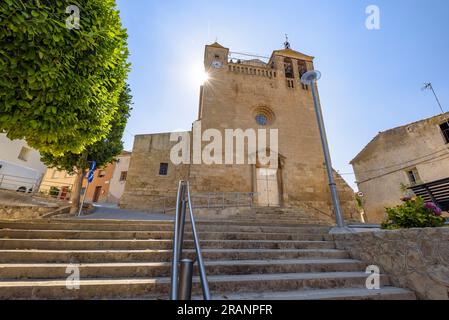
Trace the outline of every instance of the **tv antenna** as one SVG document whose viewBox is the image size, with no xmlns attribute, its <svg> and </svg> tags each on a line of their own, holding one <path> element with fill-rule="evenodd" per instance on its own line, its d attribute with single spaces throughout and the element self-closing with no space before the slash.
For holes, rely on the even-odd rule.
<svg viewBox="0 0 449 320">
<path fill-rule="evenodd" d="M 423 92 L 425 90 L 431 90 L 434 96 L 441 111 L 441 114 L 444 115 L 445 113 L 445 112 L 439 99 L 435 91 L 431 82 L 427 82 L 429 83 L 424 83 L 424 85 L 422 88 Z M 449 120 L 447 116 L 445 116 L 446 123 L 447 123 L 449 127 Z"/>
</svg>

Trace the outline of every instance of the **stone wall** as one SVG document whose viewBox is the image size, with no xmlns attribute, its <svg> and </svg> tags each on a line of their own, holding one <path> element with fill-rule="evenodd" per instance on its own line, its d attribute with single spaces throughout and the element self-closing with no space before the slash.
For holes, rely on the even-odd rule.
<svg viewBox="0 0 449 320">
<path fill-rule="evenodd" d="M 394 285 L 400 287 L 408 288 L 416 292 L 418 299 L 449 299 L 449 227 L 437 228 L 413 229 L 402 230 L 336 234 L 334 238 L 338 249 L 348 250 L 353 258 L 362 260 L 367 263 L 379 266 L 382 272 L 389 274 Z"/>
<path fill-rule="evenodd" d="M 162 134 L 142 135 L 135 136 L 132 156 L 130 161 L 124 193 L 119 202 L 121 208 L 145 211 L 151 211 L 153 206 L 160 206 L 160 202 L 166 197 L 170 197 L 170 201 L 175 200 L 179 180 L 183 179 L 187 179 L 189 172 L 189 166 L 183 164 L 176 166 L 170 160 L 170 152 L 172 148 L 177 142 L 170 141 L 170 133 L 160 133 Z M 167 175 L 159 175 L 160 163 L 168 163 Z"/>
<path fill-rule="evenodd" d="M 30 219 L 41 218 L 55 211 L 68 205 L 66 201 L 57 201 L 53 199 L 42 198 L 40 197 L 27 194 L 4 190 L 0 190 L 0 219 Z"/>
<path fill-rule="evenodd" d="M 47 214 L 57 209 L 50 207 L 24 206 L 18 206 L 0 205 L 0 219 L 32 219 L 41 218 Z"/>
</svg>

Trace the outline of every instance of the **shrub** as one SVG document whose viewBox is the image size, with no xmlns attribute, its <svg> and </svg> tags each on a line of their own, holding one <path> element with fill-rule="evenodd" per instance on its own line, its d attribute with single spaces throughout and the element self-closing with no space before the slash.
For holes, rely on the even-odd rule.
<svg viewBox="0 0 449 320">
<path fill-rule="evenodd" d="M 382 224 L 382 229 L 418 228 L 431 227 L 440 227 L 444 225 L 445 219 L 442 215 L 442 210 L 432 202 L 425 202 L 421 197 L 413 198 L 407 197 L 402 199 L 403 203 L 400 205 L 393 208 L 386 208 L 386 210 L 388 217 Z"/>
</svg>

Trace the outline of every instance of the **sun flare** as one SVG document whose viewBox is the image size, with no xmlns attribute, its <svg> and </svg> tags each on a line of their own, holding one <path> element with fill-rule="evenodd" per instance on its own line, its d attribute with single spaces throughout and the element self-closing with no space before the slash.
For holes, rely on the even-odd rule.
<svg viewBox="0 0 449 320">
<path fill-rule="evenodd" d="M 196 85 L 200 86 L 207 82 L 210 78 L 208 73 L 202 68 L 196 68 L 194 72 L 193 73 L 193 81 L 194 81 Z"/>
</svg>

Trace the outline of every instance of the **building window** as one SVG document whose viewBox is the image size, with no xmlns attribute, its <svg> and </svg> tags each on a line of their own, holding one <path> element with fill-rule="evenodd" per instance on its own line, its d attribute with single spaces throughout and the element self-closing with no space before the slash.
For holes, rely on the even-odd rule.
<svg viewBox="0 0 449 320">
<path fill-rule="evenodd" d="M 98 175 L 99 178 L 105 177 L 106 175 L 106 171 L 104 170 L 99 170 Z"/>
<path fill-rule="evenodd" d="M 294 78 L 293 64 L 291 59 L 289 58 L 285 58 L 284 60 L 284 64 L 285 76 L 288 78 Z"/>
<path fill-rule="evenodd" d="M 301 79 L 304 74 L 308 71 L 306 61 L 302 60 L 299 60 L 297 61 L 298 65 L 298 70 L 299 78 Z M 308 90 L 308 85 L 301 83 L 302 85 L 302 89 L 304 90 Z"/>
<path fill-rule="evenodd" d="M 18 156 L 18 160 L 19 159 L 23 161 L 28 161 L 29 155 L 29 154 L 31 151 L 31 149 L 30 148 L 22 147 L 22 148 Z"/>
<path fill-rule="evenodd" d="M 298 65 L 298 72 L 300 77 L 307 72 L 307 66 L 305 61 L 303 60 L 299 60 L 297 61 Z"/>
<path fill-rule="evenodd" d="M 420 183 L 420 178 L 418 172 L 416 168 L 409 170 L 406 172 L 410 183 L 412 186 L 417 184 Z"/>
<path fill-rule="evenodd" d="M 118 181 L 126 181 L 127 177 L 127 171 L 122 171 L 120 175 L 120 180 Z"/>
<path fill-rule="evenodd" d="M 159 175 L 164 176 L 166 176 L 168 173 L 168 163 L 160 163 Z"/>
<path fill-rule="evenodd" d="M 266 116 L 262 114 L 258 114 L 255 119 L 256 119 L 257 124 L 261 125 L 262 126 L 268 125 L 267 124 L 267 118 Z"/>
<path fill-rule="evenodd" d="M 59 171 L 58 170 L 54 170 L 52 175 L 52 179 L 56 179 L 59 178 Z"/>
<path fill-rule="evenodd" d="M 449 144 L 449 121 L 446 122 L 440 125 L 440 128 L 442 132 L 445 142 L 445 144 Z"/>
<path fill-rule="evenodd" d="M 253 111 L 253 115 L 255 120 L 258 125 L 263 126 L 272 125 L 273 121 L 274 123 L 275 117 L 274 113 L 269 107 L 263 106 L 258 106 L 260 107 L 256 107 Z"/>
</svg>

